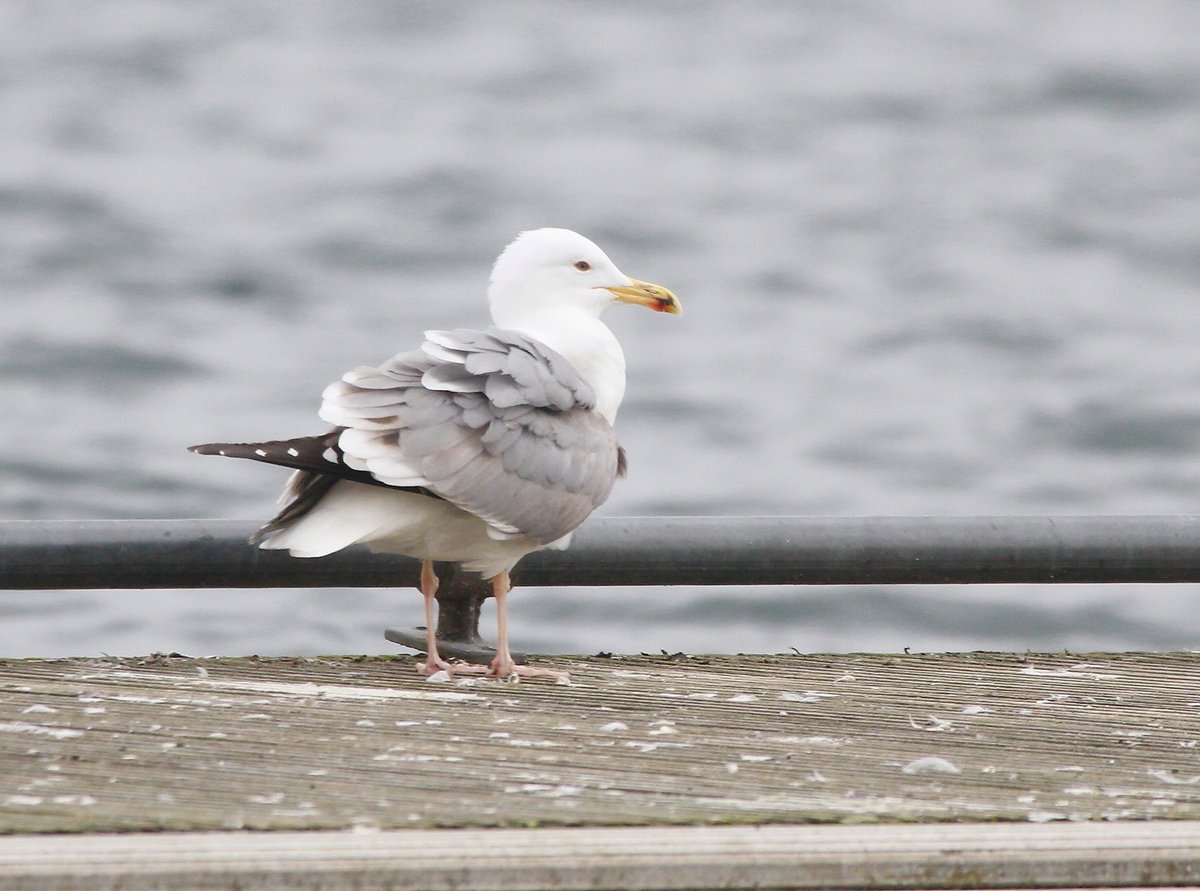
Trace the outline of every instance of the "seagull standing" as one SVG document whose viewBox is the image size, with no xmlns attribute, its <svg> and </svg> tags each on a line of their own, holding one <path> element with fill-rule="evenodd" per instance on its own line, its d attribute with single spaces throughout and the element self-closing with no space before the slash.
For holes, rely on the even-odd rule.
<svg viewBox="0 0 1200 891">
<path fill-rule="evenodd" d="M 359 366 L 325 389 L 319 416 L 335 428 L 324 435 L 255 443 L 213 443 L 190 447 L 194 452 L 250 459 L 295 468 L 281 498 L 282 510 L 250 539 L 261 548 L 286 550 L 296 557 L 321 557 L 361 542 L 376 551 L 400 553 L 423 561 L 419 587 L 424 598 L 427 642 L 423 673 L 466 673 L 478 667 L 450 664 L 438 654 L 434 616 L 435 561 L 451 561 L 490 580 L 497 607 L 497 655 L 486 670 L 496 677 L 563 674 L 514 664 L 508 644 L 506 606 L 510 571 L 527 553 L 544 548 L 566 548 L 573 530 L 608 497 L 616 478 L 625 474 L 625 457 L 612 429 L 625 389 L 625 359 L 617 338 L 599 317 L 613 303 L 628 303 L 678 315 L 679 299 L 665 287 L 629 278 L 589 239 L 566 229 L 545 228 L 521 233 L 499 256 L 491 273 L 488 296 L 493 326 L 483 330 L 426 331 L 420 349 L 400 354 L 377 367 Z"/>
</svg>

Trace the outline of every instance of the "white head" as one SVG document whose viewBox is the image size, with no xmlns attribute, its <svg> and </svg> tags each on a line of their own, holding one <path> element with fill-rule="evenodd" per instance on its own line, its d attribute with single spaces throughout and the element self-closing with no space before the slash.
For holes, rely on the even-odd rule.
<svg viewBox="0 0 1200 891">
<path fill-rule="evenodd" d="M 522 232 L 501 254 L 492 269 L 488 294 L 493 320 L 498 327 L 524 329 L 550 317 L 564 317 L 581 313 L 596 318 L 607 307 L 617 302 L 637 303 L 659 311 L 679 313 L 679 301 L 667 289 L 632 279 L 621 272 L 600 248 L 583 236 L 566 229 L 544 228 Z"/>
<path fill-rule="evenodd" d="M 668 289 L 626 277 L 596 245 L 579 234 L 565 229 L 545 228 L 521 233 L 501 254 L 493 267 L 488 294 L 493 322 L 497 327 L 519 331 L 544 343 L 566 358 L 592 387 L 596 397 L 596 410 L 613 423 L 625 389 L 625 359 L 616 338 L 599 317 L 604 308 L 618 302 L 636 303 L 658 311 L 680 313 L 679 301 Z"/>
</svg>

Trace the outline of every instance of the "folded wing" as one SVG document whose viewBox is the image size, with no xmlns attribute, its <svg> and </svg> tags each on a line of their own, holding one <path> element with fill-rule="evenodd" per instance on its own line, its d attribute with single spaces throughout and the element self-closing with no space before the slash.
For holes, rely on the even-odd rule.
<svg viewBox="0 0 1200 891">
<path fill-rule="evenodd" d="M 607 497 L 624 461 L 610 424 L 594 410 L 595 399 L 590 387 L 561 355 L 522 334 L 493 328 L 486 330 L 429 331 L 420 351 L 401 354 L 379 367 L 358 367 L 325 390 L 320 416 L 341 429 L 337 439 L 340 463 L 382 485 L 423 491 L 446 500 L 484 520 L 493 538 L 529 536 L 547 543 L 563 537 L 581 523 Z"/>
</svg>

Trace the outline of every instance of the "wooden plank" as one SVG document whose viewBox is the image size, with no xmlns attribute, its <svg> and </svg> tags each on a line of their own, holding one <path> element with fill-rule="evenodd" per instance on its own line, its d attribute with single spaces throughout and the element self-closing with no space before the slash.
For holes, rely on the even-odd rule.
<svg viewBox="0 0 1200 891">
<path fill-rule="evenodd" d="M 427 682 L 405 658 L 131 659 L 24 660 L 0 662 L 0 833 L 153 830 L 396 828 L 914 821 L 1050 821 L 1200 819 L 1200 656 L 1183 654 L 1008 654 L 554 658 L 545 662 L 570 671 L 574 683 Z"/>
<path fill-rule="evenodd" d="M 1200 822 L 1103 824 L 936 824 L 930 825 L 594 828 L 387 831 L 374 833 L 324 832 L 138 834 L 86 836 L 17 836 L 0 839 L 0 889 L 188 889 L 392 889 L 436 889 L 967 888 L 1183 885 L 1200 881 Z"/>
</svg>

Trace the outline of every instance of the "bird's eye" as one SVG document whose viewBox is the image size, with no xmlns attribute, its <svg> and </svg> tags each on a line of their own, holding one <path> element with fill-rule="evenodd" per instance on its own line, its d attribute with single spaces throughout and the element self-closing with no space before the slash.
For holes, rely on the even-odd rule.
<svg viewBox="0 0 1200 891">
<path fill-rule="evenodd" d="M 585 260 L 580 260 L 576 262 L 575 261 L 574 266 L 578 271 L 583 272 L 589 271 L 591 268 L 591 264 Z"/>
</svg>

